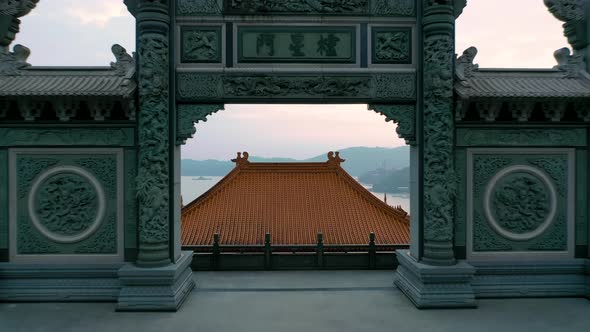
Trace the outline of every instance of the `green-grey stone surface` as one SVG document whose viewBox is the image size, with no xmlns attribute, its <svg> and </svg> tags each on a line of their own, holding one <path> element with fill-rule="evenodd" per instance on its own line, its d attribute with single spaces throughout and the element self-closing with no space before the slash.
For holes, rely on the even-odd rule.
<svg viewBox="0 0 590 332">
<path fill-rule="evenodd" d="M 103 155 L 99 156 L 81 155 L 23 154 L 18 154 L 16 162 L 17 210 L 17 254 L 115 254 L 117 249 L 117 169 L 116 155 Z M 57 242 L 48 236 L 32 222 L 30 212 L 35 213 L 41 224 L 49 234 L 56 236 L 74 236 L 82 233 L 93 225 L 98 212 L 98 192 L 84 177 L 66 170 L 58 172 L 41 182 L 36 193 L 31 192 L 34 181 L 48 171 L 59 166 L 77 167 L 88 172 L 98 180 L 106 198 L 104 218 L 98 222 L 102 223 L 97 230 L 79 241 L 64 243 Z M 29 195 L 33 195 L 33 212 L 28 209 Z"/>
</svg>

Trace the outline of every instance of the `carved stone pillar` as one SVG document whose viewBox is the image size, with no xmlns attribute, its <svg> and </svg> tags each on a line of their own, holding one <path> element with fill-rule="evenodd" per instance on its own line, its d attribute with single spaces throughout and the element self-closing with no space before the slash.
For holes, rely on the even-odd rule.
<svg viewBox="0 0 590 332">
<path fill-rule="evenodd" d="M 137 188 L 137 196 L 139 207 L 139 251 L 137 264 L 141 266 L 162 266 L 170 263 L 170 213 L 171 209 L 170 188 L 170 177 L 171 173 L 170 162 L 170 91 L 169 26 L 170 22 L 168 0 L 152 1 L 135 1 L 135 14 L 137 22 L 137 37 L 139 97 L 138 130 L 139 144 Z"/>
<path fill-rule="evenodd" d="M 398 266 L 396 273 L 395 284 L 420 308 L 461 307 L 474 307 L 476 303 L 471 283 L 475 269 L 464 261 L 455 261 L 453 246 L 453 233 L 454 219 L 453 210 L 456 188 L 456 180 L 454 172 L 454 116 L 453 101 L 454 27 L 455 17 L 462 9 L 465 3 L 461 0 L 423 0 L 423 43 L 422 82 L 423 94 L 419 110 L 420 118 L 417 139 L 420 153 L 411 155 L 415 165 L 422 161 L 422 177 L 418 184 L 422 190 L 420 215 L 412 217 L 412 236 L 411 251 L 401 250 L 397 252 Z"/>
<path fill-rule="evenodd" d="M 139 145 L 138 159 L 137 192 L 139 227 L 139 252 L 136 264 L 127 264 L 118 271 L 122 288 L 119 294 L 117 311 L 163 311 L 178 310 L 194 286 L 191 267 L 192 252 L 180 252 L 180 240 L 175 233 L 179 227 L 172 222 L 174 217 L 174 205 L 181 203 L 173 197 L 174 174 L 179 170 L 175 161 L 179 155 L 174 139 L 176 124 L 172 100 L 170 71 L 171 67 L 170 50 L 170 2 L 166 0 L 126 0 L 127 7 L 136 18 L 138 63 L 139 109 L 137 116 Z"/>
<path fill-rule="evenodd" d="M 453 162 L 454 127 L 453 110 L 453 74 L 454 52 L 454 26 L 455 20 L 452 0 L 440 1 L 426 0 L 424 4 L 423 23 L 424 46 L 423 71 L 423 169 L 423 255 L 422 260 L 426 263 L 434 265 L 451 265 L 455 263 L 453 248 L 453 204 L 456 190 Z"/>
</svg>

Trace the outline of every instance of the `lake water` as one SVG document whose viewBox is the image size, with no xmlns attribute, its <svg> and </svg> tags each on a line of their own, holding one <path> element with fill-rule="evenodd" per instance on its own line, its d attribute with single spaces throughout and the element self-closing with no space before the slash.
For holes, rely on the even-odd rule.
<svg viewBox="0 0 590 332">
<path fill-rule="evenodd" d="M 202 176 L 207 180 L 194 180 L 199 178 L 199 176 L 181 176 L 181 191 L 184 204 L 187 204 L 204 193 L 223 178 L 222 176 Z M 409 194 L 387 194 L 387 204 L 394 206 L 401 205 L 402 208 L 409 213 L 410 205 L 410 198 Z M 384 199 L 384 193 L 371 192 L 377 197 L 382 200 Z M 366 188 L 370 188 L 372 186 L 360 183 Z"/>
</svg>

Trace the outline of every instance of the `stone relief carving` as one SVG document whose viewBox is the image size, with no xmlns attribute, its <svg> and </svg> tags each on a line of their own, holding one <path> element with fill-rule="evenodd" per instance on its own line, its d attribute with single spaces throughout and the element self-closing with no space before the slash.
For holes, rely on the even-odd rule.
<svg viewBox="0 0 590 332">
<path fill-rule="evenodd" d="M 410 61 L 410 32 L 394 31 L 376 31 L 374 51 L 375 59 L 378 62 L 405 62 Z"/>
<path fill-rule="evenodd" d="M 510 232 L 519 234 L 528 233 L 537 229 L 545 220 L 549 212 L 550 200 L 546 186 L 536 177 L 525 173 L 521 173 L 515 176 L 506 178 L 497 183 L 494 190 L 491 203 L 494 209 L 496 215 L 496 219 L 500 227 Z"/>
<path fill-rule="evenodd" d="M 18 217 L 17 253 L 22 254 L 53 254 L 60 253 L 60 248 L 56 244 L 46 241 L 35 229 L 26 216 Z"/>
<path fill-rule="evenodd" d="M 473 224 L 473 250 L 478 252 L 495 251 L 511 251 L 512 247 L 510 243 L 505 239 L 498 237 L 496 233 L 491 230 L 487 224 L 482 216 L 478 213 L 474 211 Z"/>
<path fill-rule="evenodd" d="M 490 178 L 500 170 L 511 163 L 511 159 L 506 157 L 494 156 L 477 156 L 474 160 L 473 165 L 473 169 L 474 175 L 473 179 L 474 187 L 474 195 L 479 196 L 484 189 L 486 185 Z"/>
<path fill-rule="evenodd" d="M 40 222 L 49 232 L 67 236 L 76 235 L 87 229 L 94 221 L 98 207 L 98 202 L 97 193 L 92 184 L 80 175 L 67 173 L 61 173 L 52 176 L 45 181 L 38 190 L 36 200 L 35 212 Z"/>
<path fill-rule="evenodd" d="M 178 89 L 180 98 L 203 102 L 210 100 L 220 100 L 224 98 L 254 97 L 297 98 L 309 97 L 314 98 L 351 98 L 376 99 L 389 101 L 402 99 L 407 100 L 413 100 L 416 96 L 415 74 L 387 74 L 351 77 L 346 76 L 244 76 L 214 74 L 180 73 L 178 77 Z"/>
<path fill-rule="evenodd" d="M 552 228 L 550 229 L 538 240 L 536 242 L 529 246 L 528 250 L 543 251 L 563 251 L 567 250 L 567 226 L 566 219 L 562 216 L 556 217 L 556 219 Z"/>
<path fill-rule="evenodd" d="M 453 163 L 453 127 L 454 123 L 452 106 L 453 82 L 452 70 L 454 43 L 452 35 L 429 35 L 425 40 L 424 59 L 424 200 L 424 221 L 425 255 L 450 262 L 454 261 L 452 250 L 453 222 L 453 203 L 456 191 L 456 182 Z M 439 249 L 435 249 L 437 243 L 446 242 L 444 253 Z M 433 248 L 428 248 L 432 242 Z"/>
<path fill-rule="evenodd" d="M 562 156 L 557 156 L 555 157 L 527 158 L 527 160 L 530 164 L 538 167 L 544 171 L 554 180 L 554 184 L 558 192 L 563 198 L 567 198 L 568 174 L 568 162 L 566 157 Z"/>
<path fill-rule="evenodd" d="M 257 77 L 234 77 L 228 76 L 224 81 L 224 90 L 227 95 L 236 96 L 332 96 L 350 96 L 369 95 L 370 81 L 368 78 L 335 78 L 313 77 L 267 77 L 263 76 Z"/>
<path fill-rule="evenodd" d="M 30 129 L 0 128 L 0 146 L 44 145 L 134 145 L 133 129 L 79 129 L 75 128 L 59 129 Z"/>
<path fill-rule="evenodd" d="M 153 262 L 157 264 L 169 260 L 168 246 L 169 236 L 169 206 L 170 202 L 169 191 L 169 125 L 168 121 L 169 109 L 169 75 L 168 70 L 169 56 L 168 37 L 162 34 L 146 32 L 140 35 L 138 42 L 138 51 L 141 64 L 139 72 L 139 91 L 140 99 L 138 123 L 139 127 L 139 154 L 138 158 L 139 168 L 137 179 L 137 197 L 139 204 L 140 261 L 148 263 Z"/>
<path fill-rule="evenodd" d="M 177 12 L 182 15 L 195 15 L 193 14 L 210 15 L 220 14 L 222 12 L 217 0 L 178 0 L 177 5 Z"/>
<path fill-rule="evenodd" d="M 388 100 L 403 99 L 416 99 L 416 76 L 413 74 L 399 74 L 391 75 L 382 74 L 372 76 L 372 94 L 369 96 L 376 99 Z"/>
<path fill-rule="evenodd" d="M 183 33 L 183 53 L 182 55 L 183 61 L 192 61 L 196 62 L 203 61 L 219 61 L 220 59 L 219 55 L 221 50 L 219 48 L 220 42 L 219 38 L 220 38 L 218 31 L 214 31 L 204 28 L 201 30 L 191 30 Z"/>
<path fill-rule="evenodd" d="M 195 104 L 182 104 L 177 106 L 177 112 L 178 116 L 177 125 L 177 135 L 176 144 L 179 145 L 185 144 L 188 139 L 192 138 L 196 131 L 195 124 L 201 121 L 207 121 L 206 117 L 224 108 L 223 104 L 201 104 L 203 105 Z"/>
<path fill-rule="evenodd" d="M 99 253 L 102 254 L 112 254 L 117 252 L 117 233 L 116 220 L 115 216 L 111 216 L 105 222 L 103 226 L 97 231 L 95 235 L 81 246 L 76 248 L 75 252 L 79 254 Z"/>
<path fill-rule="evenodd" d="M 59 163 L 59 159 L 49 158 L 42 158 L 22 157 L 17 160 L 17 175 L 18 179 L 17 185 L 18 195 L 19 199 L 24 199 L 29 191 L 31 187 L 31 183 L 36 176 L 46 169 Z"/>
<path fill-rule="evenodd" d="M 367 12 L 368 4 L 368 0 L 283 0 L 275 1 L 253 0 L 229 0 L 226 6 L 229 12 L 252 13 L 307 13 L 330 14 L 356 14 L 360 15 Z"/>
<path fill-rule="evenodd" d="M 411 16 L 415 15 L 415 0 L 373 0 L 371 3 L 371 7 L 370 11 L 372 15 Z"/>
<path fill-rule="evenodd" d="M 387 122 L 392 121 L 398 124 L 397 125 L 396 131 L 399 137 L 405 139 L 406 143 L 412 145 L 416 144 L 415 129 L 415 115 L 416 109 L 414 105 L 393 105 L 371 104 L 368 106 L 368 110 L 372 110 L 386 117 L 385 120 Z"/>
<path fill-rule="evenodd" d="M 533 129 L 520 129 L 518 130 L 472 130 L 468 131 L 463 135 L 458 135 L 458 144 L 469 146 L 485 146 L 496 145 L 515 146 L 524 145 L 532 146 L 549 145 L 553 146 L 562 145 L 585 145 L 585 135 L 583 130 L 571 129 L 564 130 L 548 129 L 541 130 Z"/>
</svg>

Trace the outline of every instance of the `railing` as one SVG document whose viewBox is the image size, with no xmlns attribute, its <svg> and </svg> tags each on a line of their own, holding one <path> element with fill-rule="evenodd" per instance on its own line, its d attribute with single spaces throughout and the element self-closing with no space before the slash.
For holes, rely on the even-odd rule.
<svg viewBox="0 0 590 332">
<path fill-rule="evenodd" d="M 272 245 L 270 233 L 265 234 L 264 245 L 220 245 L 220 234 L 215 233 L 212 245 L 182 246 L 183 250 L 189 250 L 194 252 L 192 263 L 193 270 L 278 270 L 301 269 L 395 269 L 398 265 L 395 251 L 399 249 L 408 249 L 410 245 L 403 245 L 395 244 L 391 245 L 375 244 L 375 233 L 370 233 L 368 245 L 324 245 L 322 232 L 317 234 L 317 243 L 313 245 Z"/>
</svg>

